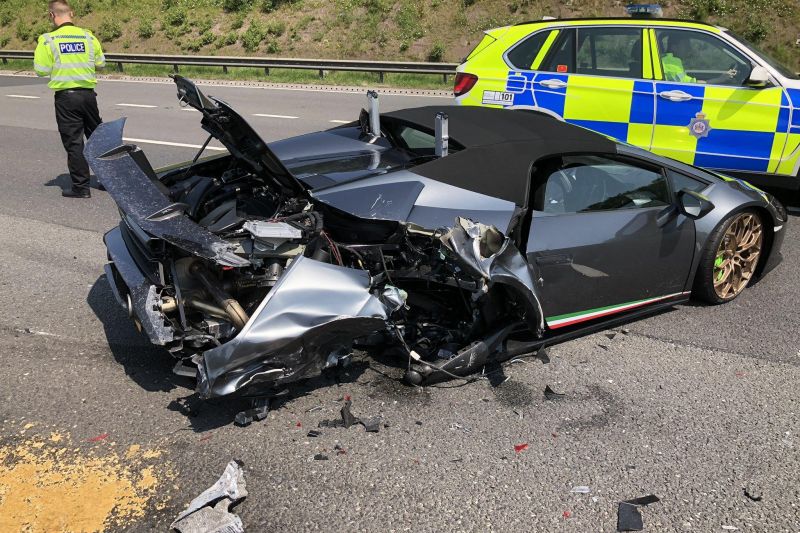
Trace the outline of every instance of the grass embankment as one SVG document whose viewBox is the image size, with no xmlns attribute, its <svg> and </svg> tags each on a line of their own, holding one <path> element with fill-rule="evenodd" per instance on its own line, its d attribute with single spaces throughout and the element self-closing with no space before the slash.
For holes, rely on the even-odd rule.
<svg viewBox="0 0 800 533">
<path fill-rule="evenodd" d="M 107 51 L 139 53 L 263 56 L 459 62 L 481 37 L 482 30 L 551 15 L 561 17 L 623 16 L 625 3 L 617 0 L 502 0 L 139 0 L 127 3 L 121 0 L 71 0 L 80 24 L 93 30 L 103 42 Z M 800 69 L 800 46 L 795 44 L 800 36 L 800 11 L 796 0 L 662 0 L 666 16 L 705 20 L 729 27 L 749 40 L 755 42 L 793 69 Z M 0 5 L 0 49 L 33 49 L 37 35 L 49 30 L 44 0 L 1 0 Z M 313 72 L 272 70 L 269 77 L 257 69 L 231 69 L 227 75 L 219 69 L 186 69 L 187 75 L 297 83 L 376 84 L 378 75 L 351 73 L 332 73 L 323 81 Z M 446 86 L 437 76 L 386 75 L 385 85 L 439 88 Z M 127 75 L 166 75 L 169 67 L 125 66 Z"/>
</svg>

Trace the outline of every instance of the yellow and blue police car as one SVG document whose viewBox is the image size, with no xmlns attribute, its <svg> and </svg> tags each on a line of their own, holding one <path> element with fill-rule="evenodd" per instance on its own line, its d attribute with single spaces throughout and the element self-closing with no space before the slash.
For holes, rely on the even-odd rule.
<svg viewBox="0 0 800 533">
<path fill-rule="evenodd" d="M 683 162 L 748 179 L 753 184 L 774 188 L 796 190 L 800 187 L 800 76 L 726 28 L 697 22 L 655 18 L 547 19 L 489 30 L 458 69 L 453 90 L 459 104 L 537 110 L 628 143 Z"/>
</svg>

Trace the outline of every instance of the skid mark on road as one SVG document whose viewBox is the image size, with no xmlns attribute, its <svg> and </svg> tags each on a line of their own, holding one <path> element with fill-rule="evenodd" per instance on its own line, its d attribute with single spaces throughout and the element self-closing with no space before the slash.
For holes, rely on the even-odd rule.
<svg viewBox="0 0 800 533">
<path fill-rule="evenodd" d="M 45 430 L 39 435 L 28 435 L 36 429 L 33 423 L 4 424 L 5 431 L 0 446 L 0 531 L 24 531 L 32 533 L 58 531 L 101 531 L 128 528 L 152 508 L 163 509 L 167 501 L 155 502 L 156 494 L 168 492 L 162 488 L 175 477 L 161 457 L 162 453 L 159 449 L 144 449 L 139 445 L 132 445 L 123 452 L 115 452 L 108 434 L 74 441 L 66 432 Z M 8 433 L 9 428 L 15 430 L 13 436 Z"/>
</svg>

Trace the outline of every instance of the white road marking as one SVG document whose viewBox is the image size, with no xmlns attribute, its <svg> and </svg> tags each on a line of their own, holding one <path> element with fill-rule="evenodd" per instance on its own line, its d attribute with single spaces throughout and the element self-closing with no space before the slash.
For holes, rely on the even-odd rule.
<svg viewBox="0 0 800 533">
<path fill-rule="evenodd" d="M 131 138 L 123 138 L 124 141 L 134 143 L 152 144 L 176 147 L 187 148 L 200 149 L 203 145 L 188 144 L 154 140 Z M 220 151 L 226 151 L 226 149 L 222 147 L 211 146 L 207 146 L 205 150 Z"/>
<path fill-rule="evenodd" d="M 159 106 L 153 105 L 138 104 L 124 103 L 118 103 L 117 106 L 125 107 L 142 108 L 156 108 Z"/>
<path fill-rule="evenodd" d="M 274 118 L 285 119 L 296 119 L 300 117 L 295 116 L 284 115 L 270 114 L 265 114 L 255 113 L 257 114 L 253 114 L 253 116 L 260 117 Z"/>
<path fill-rule="evenodd" d="M 10 98 L 27 99 L 40 99 L 40 96 L 36 96 L 22 95 L 12 94 L 5 95 Z"/>
<path fill-rule="evenodd" d="M 343 124 L 347 124 L 354 121 L 350 120 L 344 120 L 332 119 L 334 120 L 329 120 L 330 123 Z"/>
</svg>

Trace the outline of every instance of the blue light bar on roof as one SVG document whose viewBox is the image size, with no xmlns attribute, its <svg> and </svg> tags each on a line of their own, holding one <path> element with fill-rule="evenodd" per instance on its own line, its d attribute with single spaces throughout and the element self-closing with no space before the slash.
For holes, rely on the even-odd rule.
<svg viewBox="0 0 800 533">
<path fill-rule="evenodd" d="M 635 18 L 658 18 L 662 17 L 663 13 L 662 7 L 658 4 L 630 4 L 625 8 L 628 15 Z"/>
</svg>

